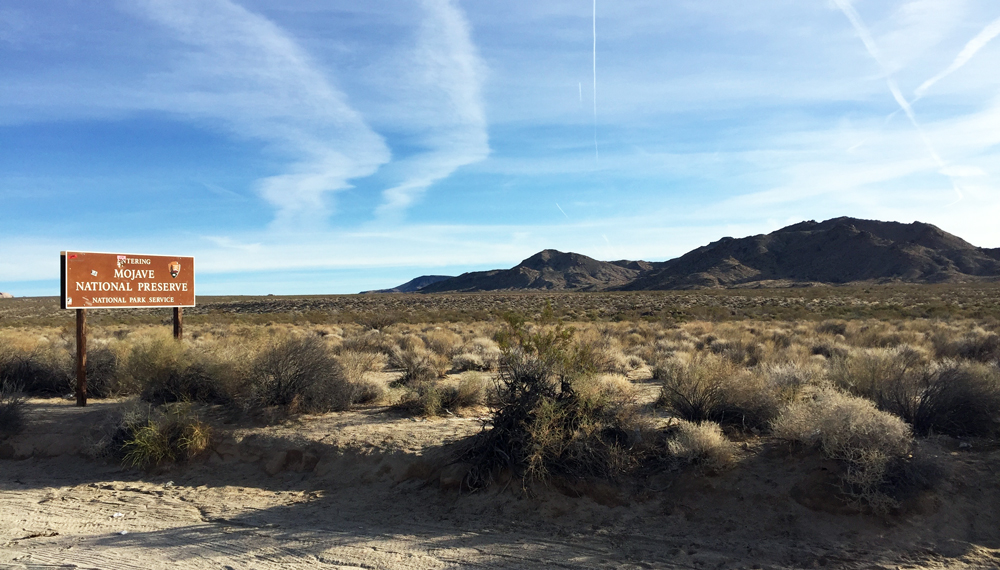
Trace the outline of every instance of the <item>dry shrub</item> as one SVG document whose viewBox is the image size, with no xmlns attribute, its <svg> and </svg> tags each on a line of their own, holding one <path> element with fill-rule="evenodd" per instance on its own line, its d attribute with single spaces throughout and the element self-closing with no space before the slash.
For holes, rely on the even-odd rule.
<svg viewBox="0 0 1000 570">
<path fill-rule="evenodd" d="M 290 336 L 277 340 L 259 355 L 252 366 L 241 396 L 246 408 L 255 409 L 277 406 L 291 412 L 322 412 L 347 409 L 355 402 L 359 392 L 358 385 L 348 380 L 337 360 L 320 338 L 314 336 L 300 337 Z"/>
<path fill-rule="evenodd" d="M 987 362 L 1000 360 L 1000 335 L 977 328 L 956 339 L 945 332 L 940 332 L 932 336 L 932 341 L 936 354 L 940 358 L 964 359 Z"/>
<path fill-rule="evenodd" d="M 889 348 L 881 348 L 856 350 L 847 356 L 831 361 L 829 369 L 829 379 L 840 388 L 853 394 L 877 400 L 877 394 L 887 384 L 902 382 L 905 378 L 920 373 L 927 361 L 925 354 L 916 348 L 906 345 Z"/>
<path fill-rule="evenodd" d="M 25 400 L 21 393 L 20 388 L 9 382 L 3 382 L 0 386 L 0 436 L 8 436 L 15 435 L 23 429 L 25 422 Z"/>
<path fill-rule="evenodd" d="M 718 423 L 710 422 L 695 423 L 683 420 L 679 420 L 670 430 L 667 441 L 667 451 L 670 457 L 683 463 L 697 465 L 712 471 L 719 471 L 732 466 L 737 458 L 736 445 L 725 437 Z"/>
<path fill-rule="evenodd" d="M 452 331 L 438 327 L 433 329 L 422 334 L 421 338 L 428 349 L 436 354 L 446 357 L 451 357 L 462 344 L 462 337 Z"/>
<path fill-rule="evenodd" d="M 826 320 L 817 324 L 815 328 L 815 331 L 820 334 L 825 334 L 833 336 L 839 335 L 843 336 L 847 334 L 847 324 L 845 321 L 837 320 Z"/>
<path fill-rule="evenodd" d="M 912 425 L 916 435 L 945 434 L 955 436 L 993 437 L 1000 434 L 1000 371 L 995 367 L 967 361 L 945 361 L 918 374 L 903 376 L 883 383 L 872 396 L 879 408 L 898 415 Z"/>
<path fill-rule="evenodd" d="M 94 346 L 88 347 L 86 368 L 87 380 L 87 393 L 89 397 L 100 398 L 118 397 L 137 394 L 141 391 L 141 385 L 135 379 L 126 372 L 126 366 L 129 355 L 129 347 L 123 342 L 105 343 L 93 342 Z"/>
<path fill-rule="evenodd" d="M 377 330 L 366 330 L 358 334 L 346 336 L 341 341 L 337 347 L 337 351 L 350 351 L 370 353 L 381 353 L 388 356 L 395 345 L 390 336 Z"/>
<path fill-rule="evenodd" d="M 475 337 L 461 346 L 452 360 L 452 365 L 455 370 L 460 371 L 468 370 L 479 371 L 496 370 L 501 352 L 496 342 L 486 337 Z"/>
<path fill-rule="evenodd" d="M 368 374 L 384 370 L 388 362 L 388 357 L 380 353 L 369 353 L 350 351 L 342 351 L 336 358 L 345 380 L 356 388 L 352 403 L 367 404 L 381 400 L 386 395 L 386 387 L 383 382 L 370 378 Z"/>
<path fill-rule="evenodd" d="M 129 379 L 124 381 L 141 387 L 142 399 L 155 403 L 163 403 L 183 401 L 193 401 L 211 403 L 226 403 L 230 396 L 220 380 L 223 366 L 219 366 L 208 354 L 176 340 L 168 333 L 162 332 L 137 340 L 131 347 L 124 369 L 124 375 Z"/>
<path fill-rule="evenodd" d="M 750 367 L 757 366 L 764 358 L 766 353 L 763 345 L 752 338 L 742 338 L 734 340 L 728 340 L 720 339 L 707 343 L 707 348 L 713 353 L 725 357 L 735 364 Z"/>
<path fill-rule="evenodd" d="M 448 358 L 430 351 L 420 345 L 411 346 L 410 348 L 400 347 L 394 347 L 389 357 L 389 365 L 403 370 L 403 374 L 396 383 L 407 385 L 431 381 L 443 376 L 447 373 L 449 366 Z"/>
<path fill-rule="evenodd" d="M 886 512 L 898 504 L 892 496 L 892 485 L 898 482 L 912 444 L 911 428 L 898 417 L 877 409 L 873 402 L 841 392 L 833 388 L 818 388 L 810 395 L 790 405 L 774 422 L 773 431 L 776 437 L 818 448 L 827 456 L 844 463 L 846 470 L 842 478 L 843 492 L 860 505 L 866 505 L 878 512 Z"/>
<path fill-rule="evenodd" d="M 666 408 L 678 417 L 696 423 L 711 421 L 746 431 L 761 431 L 766 429 L 782 407 L 795 393 L 797 385 L 779 383 L 783 378 L 777 375 L 773 377 L 764 370 L 746 371 L 739 368 L 730 359 L 710 353 L 701 353 L 690 359 L 672 358 L 657 364 L 653 371 L 653 378 L 663 383 L 657 404 Z"/>
<path fill-rule="evenodd" d="M 20 386 L 25 393 L 48 396 L 67 394 L 75 384 L 75 366 L 72 353 L 48 343 L 39 342 L 30 347 L 4 346 L 0 351 L 0 381 Z"/>
</svg>

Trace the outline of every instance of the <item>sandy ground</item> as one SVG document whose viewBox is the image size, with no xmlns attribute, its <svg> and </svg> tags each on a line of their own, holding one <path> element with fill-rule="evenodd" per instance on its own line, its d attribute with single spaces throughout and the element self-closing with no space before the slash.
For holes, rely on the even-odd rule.
<svg viewBox="0 0 1000 570">
<path fill-rule="evenodd" d="M 945 475 L 935 488 L 910 498 L 901 514 L 885 518 L 858 514 L 827 492 L 835 466 L 815 455 L 791 454 L 781 443 L 749 442 L 739 466 L 723 474 L 666 473 L 650 477 L 641 488 L 624 490 L 592 485 L 539 488 L 530 496 L 501 488 L 471 495 L 458 490 L 459 469 L 447 466 L 448 444 L 481 429 L 475 417 L 417 421 L 381 408 L 301 418 L 270 428 L 221 426 L 211 453 L 202 460 L 149 474 L 87 457 L 95 427 L 116 403 L 96 402 L 84 409 L 62 400 L 31 400 L 29 427 L 23 435 L 0 442 L 0 568 L 92 568 L 109 569 L 310 567 L 420 569 L 462 567 L 513 568 L 1000 568 L 1000 451 L 941 440 L 921 443 L 943 465 Z"/>
</svg>

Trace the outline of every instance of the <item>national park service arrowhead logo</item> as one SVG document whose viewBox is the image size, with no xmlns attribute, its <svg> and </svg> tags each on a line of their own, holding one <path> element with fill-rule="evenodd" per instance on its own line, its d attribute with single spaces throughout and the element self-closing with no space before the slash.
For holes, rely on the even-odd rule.
<svg viewBox="0 0 1000 570">
<path fill-rule="evenodd" d="M 181 270 L 181 264 L 177 261 L 172 261 L 168 266 L 170 274 L 172 278 L 177 278 L 177 277 Z"/>
</svg>

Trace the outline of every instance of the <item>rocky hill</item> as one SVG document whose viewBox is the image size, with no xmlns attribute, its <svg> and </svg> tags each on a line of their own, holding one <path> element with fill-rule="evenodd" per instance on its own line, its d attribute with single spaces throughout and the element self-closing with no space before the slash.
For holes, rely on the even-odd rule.
<svg viewBox="0 0 1000 570">
<path fill-rule="evenodd" d="M 908 224 L 841 217 L 820 222 L 805 221 L 769 233 L 741 238 L 726 237 L 666 262 L 653 262 L 624 260 L 604 262 L 579 254 L 545 250 L 526 259 L 513 268 L 466 273 L 456 277 L 424 276 L 394 289 L 384 291 L 457 292 L 512 290 L 565 290 L 570 291 L 639 290 L 787 286 L 814 284 L 841 284 L 855 282 L 883 283 L 894 282 L 921 283 L 959 282 L 1000 279 L 1000 248 L 989 249 L 977 247 L 930 224 L 916 222 Z M 412 289 L 409 284 L 428 279 L 436 280 Z"/>
<path fill-rule="evenodd" d="M 851 282 L 904 282 L 921 283 L 958 282 L 1000 277 L 1000 256 L 997 249 L 979 248 L 930 224 L 915 222 L 910 224 L 865 220 L 843 217 L 820 222 L 808 221 L 792 225 L 773 232 L 739 239 L 725 238 L 694 250 L 645 273 L 620 289 L 627 290 L 649 290 L 779 285 L 802 283 L 841 284 Z"/>
<path fill-rule="evenodd" d="M 622 260 L 613 262 L 599 261 L 584 255 L 546 249 L 526 259 L 511 269 L 471 272 L 426 286 L 419 292 L 464 292 L 510 290 L 568 290 L 585 291 L 604 290 L 623 286 L 631 282 L 641 274 L 655 267 L 647 262 Z"/>
<path fill-rule="evenodd" d="M 440 281 L 452 278 L 452 276 L 438 275 L 428 275 L 415 278 L 403 284 L 393 288 L 368 291 L 362 291 L 361 294 L 370 293 L 407 293 L 420 291 L 427 286 Z"/>
</svg>

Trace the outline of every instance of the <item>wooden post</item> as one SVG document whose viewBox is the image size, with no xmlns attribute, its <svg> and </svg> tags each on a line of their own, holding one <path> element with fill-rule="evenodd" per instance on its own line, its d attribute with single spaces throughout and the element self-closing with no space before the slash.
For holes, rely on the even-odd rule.
<svg viewBox="0 0 1000 570">
<path fill-rule="evenodd" d="M 77 382 L 76 387 L 76 394 L 77 406 L 84 407 L 87 403 L 86 357 L 87 340 L 86 335 L 86 309 L 76 309 L 76 336 L 77 348 L 76 371 Z"/>
<path fill-rule="evenodd" d="M 176 340 L 182 340 L 183 335 L 182 308 L 180 307 L 173 307 L 173 335 Z"/>
</svg>

